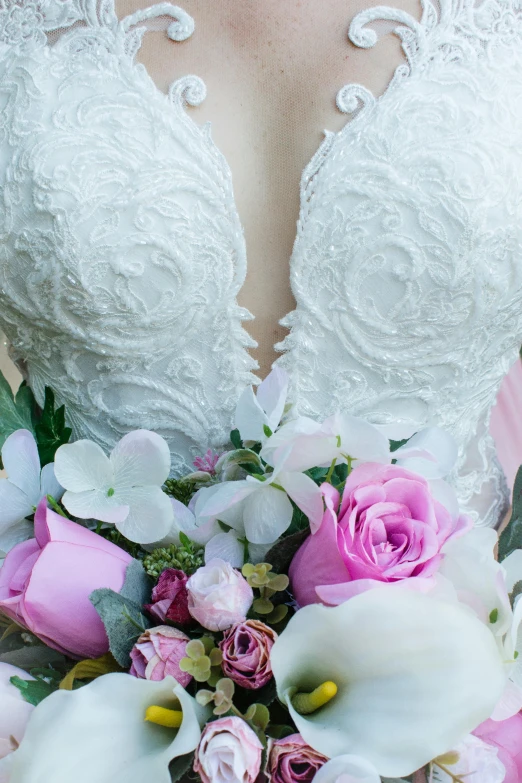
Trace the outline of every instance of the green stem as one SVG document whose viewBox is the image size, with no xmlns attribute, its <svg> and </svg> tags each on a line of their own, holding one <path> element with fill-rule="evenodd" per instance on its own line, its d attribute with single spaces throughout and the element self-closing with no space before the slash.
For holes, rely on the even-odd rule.
<svg viewBox="0 0 522 783">
<path fill-rule="evenodd" d="M 335 469 L 337 458 L 334 458 L 332 462 L 328 472 L 325 478 L 325 482 L 330 483 Z"/>
<path fill-rule="evenodd" d="M 465 783 L 464 777 L 454 775 L 447 767 L 442 764 L 438 762 L 432 762 L 432 766 L 436 766 L 440 769 L 452 779 L 452 783 Z"/>
<path fill-rule="evenodd" d="M 103 523 L 102 521 L 98 521 L 97 526 L 95 532 L 95 533 L 99 535 L 102 528 Z"/>
<path fill-rule="evenodd" d="M 60 515 L 65 518 L 68 519 L 67 515 L 62 509 L 57 502 L 51 495 L 47 495 L 46 497 L 53 510 Z"/>
</svg>

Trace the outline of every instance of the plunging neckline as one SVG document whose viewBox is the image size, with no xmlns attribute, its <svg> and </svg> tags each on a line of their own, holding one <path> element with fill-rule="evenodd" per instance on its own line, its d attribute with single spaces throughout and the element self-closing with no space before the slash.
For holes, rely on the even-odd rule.
<svg viewBox="0 0 522 783">
<path fill-rule="evenodd" d="M 290 286 L 295 306 L 279 320 L 279 324 L 291 331 L 291 318 L 297 307 L 298 297 L 293 261 L 300 236 L 306 226 L 306 217 L 313 194 L 313 183 L 333 149 L 350 134 L 361 128 L 375 106 L 407 80 L 412 68 L 412 48 L 406 48 L 400 30 L 414 31 L 419 35 L 424 26 L 429 0 L 421 0 L 422 16 L 419 23 L 407 12 L 397 8 L 377 6 L 361 10 L 352 19 L 349 26 L 348 37 L 351 42 L 363 48 L 371 48 L 378 40 L 377 34 L 365 26 L 377 19 L 384 19 L 402 25 L 393 29 L 402 41 L 402 50 L 407 60 L 398 65 L 384 92 L 376 97 L 368 88 L 356 83 L 348 83 L 337 92 L 335 101 L 337 109 L 346 116 L 346 124 L 338 131 L 323 130 L 324 137 L 301 173 L 299 188 L 299 214 L 288 265 Z M 206 147 L 211 157 L 218 160 L 225 175 L 230 198 L 228 203 L 230 217 L 237 226 L 242 238 L 242 257 L 235 260 L 236 280 L 240 281 L 235 294 L 236 305 L 248 272 L 248 257 L 244 228 L 235 197 L 232 171 L 226 157 L 212 137 L 212 120 L 201 124 L 191 117 L 185 106 L 197 107 L 205 100 L 207 92 L 205 82 L 199 76 L 185 75 L 172 82 L 167 94 L 158 87 L 145 64 L 136 62 L 135 57 L 141 45 L 141 34 L 131 53 L 132 68 L 140 67 L 147 76 L 153 96 L 167 104 L 170 111 L 176 111 L 176 120 L 181 118 Z M 116 12 L 116 0 L 110 0 L 112 15 L 118 30 L 127 36 L 130 31 L 151 19 L 169 15 L 172 19 L 165 33 L 172 42 L 185 41 L 191 37 L 195 28 L 195 20 L 183 9 L 168 2 L 158 2 L 120 18 Z M 284 351 L 284 340 L 264 347 L 281 355 Z M 254 321 L 257 317 L 249 308 L 241 307 L 246 321 Z M 260 346 L 246 330 L 253 349 Z M 280 362 L 278 356 L 272 366 Z M 143 25 L 143 35 L 148 29 Z"/>
</svg>

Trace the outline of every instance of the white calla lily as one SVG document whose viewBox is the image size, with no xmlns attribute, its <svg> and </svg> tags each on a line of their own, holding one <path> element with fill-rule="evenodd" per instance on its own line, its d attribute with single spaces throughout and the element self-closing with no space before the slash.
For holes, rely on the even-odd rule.
<svg viewBox="0 0 522 783">
<path fill-rule="evenodd" d="M 276 430 L 282 418 L 284 412 L 288 388 L 288 375 L 282 368 L 274 368 L 264 381 L 258 386 L 256 394 L 251 386 L 245 389 L 238 402 L 235 415 L 235 425 L 244 441 L 265 442 L 267 438 L 265 427 L 272 432 Z"/>
<path fill-rule="evenodd" d="M 8 477 L 0 480 L 0 551 L 6 553 L 18 543 L 33 536 L 33 525 L 25 519 L 33 514 L 41 499 L 49 494 L 59 501 L 64 491 L 55 478 L 54 464 L 48 464 L 42 469 L 35 439 L 32 433 L 24 429 L 20 429 L 11 434 L 6 440 L 2 449 L 2 461 Z"/>
<path fill-rule="evenodd" d="M 376 462 L 386 464 L 390 462 L 389 440 L 377 427 L 362 419 L 344 414 L 335 414 L 321 423 L 306 417 L 299 417 L 282 426 L 265 444 L 260 454 L 268 464 L 273 465 L 279 461 L 281 453 L 286 453 L 285 462 L 285 469 L 292 472 L 301 472 L 317 466 L 329 466 L 333 461 L 346 462 L 345 455 L 361 462 Z"/>
<path fill-rule="evenodd" d="M 334 758 L 329 761 L 322 767 L 318 770 L 313 779 L 312 783 L 381 783 L 381 779 L 374 766 L 366 760 L 358 756 L 352 755 L 342 755 Z"/>
<path fill-rule="evenodd" d="M 70 691 L 60 690 L 43 700 L 33 712 L 24 739 L 13 757 L 11 783 L 40 783 L 45 780 L 60 783 L 140 783 L 147 780 L 156 783 L 170 783 L 169 764 L 173 759 L 191 752 L 197 747 L 201 734 L 201 728 L 210 716 L 210 710 L 199 705 L 171 676 L 155 683 L 119 673 L 105 675 L 78 690 Z M 146 709 L 154 705 L 183 710 L 183 718 L 179 730 L 167 728 L 145 721 Z"/>
<path fill-rule="evenodd" d="M 336 608 L 310 604 L 295 614 L 272 648 L 271 661 L 279 698 L 288 706 L 297 729 L 308 744 L 329 757 L 350 753 L 359 754 L 373 764 L 380 775 L 398 777 L 412 773 L 459 741 L 490 715 L 504 687 L 506 678 L 502 660 L 493 636 L 483 624 L 466 608 L 411 591 L 383 587 L 358 595 Z M 334 698 L 312 714 L 304 715 L 297 712 L 292 702 L 297 692 L 311 692 L 324 682 L 333 682 L 338 690 Z"/>
<path fill-rule="evenodd" d="M 59 447 L 55 457 L 55 471 L 58 479 L 66 491 L 63 497 L 63 504 L 71 514 L 82 519 L 92 518 L 108 523 L 115 524 L 119 531 L 130 540 L 142 544 L 149 543 L 163 539 L 170 531 L 174 515 L 170 500 L 161 488 L 170 473 L 171 456 L 167 443 L 161 436 L 147 430 L 136 430 L 124 436 L 115 447 L 108 458 L 98 445 L 89 440 L 81 440 Z"/>
</svg>

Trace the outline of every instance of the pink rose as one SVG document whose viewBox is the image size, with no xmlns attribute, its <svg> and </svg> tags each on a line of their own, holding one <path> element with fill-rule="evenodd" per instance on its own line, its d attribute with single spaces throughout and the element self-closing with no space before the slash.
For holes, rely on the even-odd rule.
<svg viewBox="0 0 522 783">
<path fill-rule="evenodd" d="M 267 765 L 267 769 L 271 783 L 311 783 L 319 769 L 327 762 L 328 758 L 311 748 L 303 739 L 300 734 L 293 734 L 283 739 L 274 741 L 271 746 Z"/>
<path fill-rule="evenodd" d="M 505 721 L 494 721 L 490 719 L 481 724 L 473 733 L 484 742 L 498 749 L 498 756 L 507 771 L 503 783 L 520 783 L 522 779 L 522 714 L 520 712 Z"/>
<path fill-rule="evenodd" d="M 153 617 L 161 622 L 170 621 L 177 625 L 186 625 L 194 622 L 188 608 L 188 593 L 186 587 L 188 577 L 182 570 L 169 568 L 162 572 L 157 583 L 152 592 L 152 603 L 144 607 Z"/>
<path fill-rule="evenodd" d="M 236 623 L 244 621 L 253 601 L 253 591 L 245 578 L 226 561 L 216 558 L 199 569 L 191 576 L 186 585 L 189 597 L 188 602 L 189 611 L 196 621 L 200 623 L 206 629 L 214 631 L 224 631 Z"/>
<path fill-rule="evenodd" d="M 132 665 L 129 673 L 138 678 L 154 681 L 163 680 L 166 676 L 171 675 L 185 688 L 192 679 L 191 675 L 180 670 L 179 661 L 186 656 L 186 646 L 191 639 L 178 629 L 167 626 L 158 626 L 144 632 L 139 638 L 130 654 Z"/>
<path fill-rule="evenodd" d="M 339 493 L 328 484 L 322 486 L 326 508 L 319 530 L 305 541 L 293 559 L 289 573 L 294 594 L 299 606 L 320 602 L 336 605 L 365 590 L 382 583 L 393 583 L 415 578 L 420 589 L 429 585 L 427 581 L 437 570 L 442 559 L 441 548 L 448 539 L 465 532 L 472 522 L 464 515 L 454 519 L 446 508 L 432 496 L 427 480 L 399 466 L 365 463 L 354 469 L 347 479 L 339 512 Z"/>
<path fill-rule="evenodd" d="M 243 623 L 237 624 L 224 633 L 223 640 L 218 644 L 223 654 L 222 669 L 226 676 L 234 681 L 238 685 L 248 689 L 259 689 L 268 683 L 273 676 L 270 661 L 270 652 L 277 636 L 275 631 L 260 621 L 254 620 L 247 620 Z"/>
<path fill-rule="evenodd" d="M 127 553 L 102 537 L 76 523 L 66 519 L 47 508 L 45 499 L 40 502 L 35 515 L 35 538 L 19 544 L 8 553 L 0 572 L 0 609 L 14 621 L 27 628 L 49 646 L 65 654 L 80 658 L 96 658 L 108 652 L 109 646 L 104 626 L 88 597 L 94 590 L 105 587 L 119 592 L 123 586 L 126 570 L 132 559 Z"/>
<path fill-rule="evenodd" d="M 254 783 L 260 771 L 263 746 L 254 732 L 245 721 L 238 717 L 226 717 L 207 724 L 204 730 L 195 756 L 194 771 L 200 776 L 202 783 Z"/>
</svg>

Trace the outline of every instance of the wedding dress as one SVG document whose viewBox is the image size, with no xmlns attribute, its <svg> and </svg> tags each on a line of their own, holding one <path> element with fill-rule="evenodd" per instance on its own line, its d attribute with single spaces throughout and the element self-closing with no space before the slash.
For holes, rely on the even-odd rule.
<svg viewBox="0 0 522 783">
<path fill-rule="evenodd" d="M 205 85 L 195 75 L 177 79 L 165 96 L 135 59 L 146 25 L 162 20 L 172 40 L 189 38 L 195 23 L 182 9 L 162 2 L 118 21 L 113 0 L 0 0 L 0 324 L 39 402 L 49 384 L 66 407 L 76 437 L 89 437 L 108 449 L 128 430 L 144 426 L 165 436 L 171 448 L 174 475 L 190 469 L 193 456 L 226 443 L 239 391 L 255 380 L 250 338 L 241 323 L 252 316 L 236 300 L 246 274 L 245 245 L 226 161 L 214 143 L 208 126 L 198 127 L 186 110 L 205 98 Z M 380 99 L 358 84 L 345 85 L 336 100 L 347 121 L 340 133 L 329 133 L 302 175 L 300 213 L 291 264 L 291 281 L 297 307 L 283 320 L 290 333 L 278 347 L 291 382 L 290 396 L 300 413 L 320 419 L 339 409 L 387 426 L 391 437 L 399 438 L 432 423 L 451 430 L 459 445 L 459 465 L 454 479 L 462 505 L 481 525 L 497 524 L 509 497 L 488 430 L 490 411 L 503 376 L 516 357 L 522 338 L 522 6 L 518 0 L 486 0 L 478 6 L 468 0 L 424 0 L 420 23 L 403 11 L 380 6 L 361 11 L 351 23 L 349 37 L 359 47 L 370 47 L 377 41 L 376 22 L 395 26 L 407 58 Z"/>
</svg>

